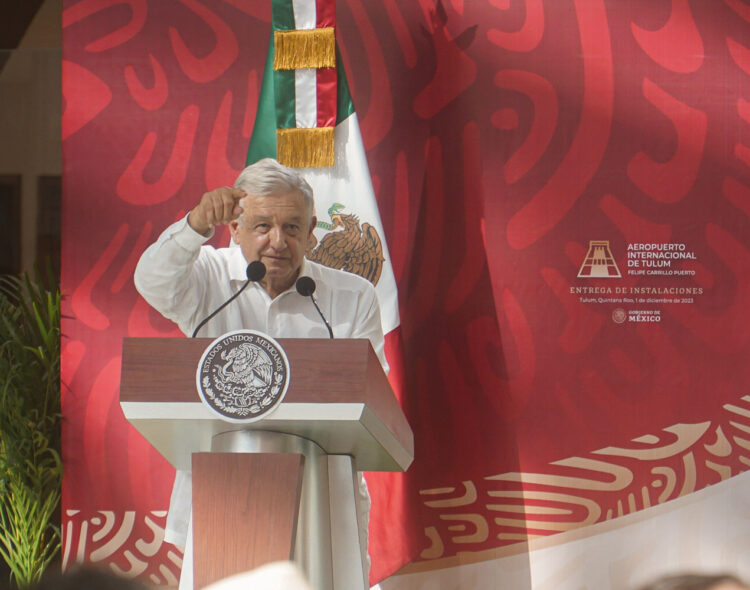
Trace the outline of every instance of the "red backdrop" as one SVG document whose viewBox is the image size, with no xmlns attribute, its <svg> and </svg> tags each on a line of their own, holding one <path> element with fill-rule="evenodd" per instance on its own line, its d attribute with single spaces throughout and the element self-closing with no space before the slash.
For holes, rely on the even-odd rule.
<svg viewBox="0 0 750 590">
<path fill-rule="evenodd" d="M 750 466 L 750 398 L 746 399 L 750 281 L 750 6 L 738 0 L 474 0 L 379 2 L 339 0 L 337 34 L 357 110 L 399 291 L 406 390 L 403 403 L 415 433 L 417 458 L 406 477 L 388 480 L 404 497 L 411 518 L 394 523 L 399 494 L 375 497 L 374 574 L 377 579 L 411 558 L 424 561 L 475 552 L 478 559 L 503 546 L 633 512 L 720 481 Z M 158 584 L 175 582 L 180 555 L 160 540 L 173 471 L 123 419 L 117 400 L 122 337 L 180 335 L 139 298 L 130 279 L 138 256 L 166 225 L 185 213 L 207 189 L 230 182 L 243 166 L 270 34 L 270 3 L 251 0 L 71 0 L 64 2 L 63 133 L 64 144 L 63 291 L 67 294 L 63 367 L 65 559 L 104 562 Z M 580 271 L 593 241 L 608 242 L 600 251 L 621 276 L 597 278 Z M 646 258 L 665 251 L 684 252 L 685 258 Z"/>
</svg>

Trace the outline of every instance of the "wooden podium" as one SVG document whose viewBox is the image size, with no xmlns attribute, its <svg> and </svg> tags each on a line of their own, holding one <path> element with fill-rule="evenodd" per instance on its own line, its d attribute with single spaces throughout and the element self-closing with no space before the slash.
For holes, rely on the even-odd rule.
<svg viewBox="0 0 750 590">
<path fill-rule="evenodd" d="M 277 560 L 292 559 L 299 564 L 316 590 L 366 588 L 356 509 L 357 471 L 405 471 L 413 459 L 413 435 L 368 340 L 278 339 L 290 362 L 290 384 L 283 403 L 263 420 L 245 425 L 222 420 L 202 403 L 196 390 L 195 375 L 201 355 L 213 339 L 125 338 L 123 345 L 120 403 L 126 418 L 176 469 L 193 471 L 194 588 L 198 589 L 214 581 Z"/>
</svg>

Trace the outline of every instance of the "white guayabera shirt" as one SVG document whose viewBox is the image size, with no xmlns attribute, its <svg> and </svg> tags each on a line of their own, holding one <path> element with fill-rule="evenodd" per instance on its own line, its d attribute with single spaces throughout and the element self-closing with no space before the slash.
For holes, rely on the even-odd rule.
<svg viewBox="0 0 750 590">
<path fill-rule="evenodd" d="M 209 239 L 194 231 L 185 218 L 168 227 L 143 254 L 137 266 L 134 278 L 136 287 L 149 304 L 169 319 L 175 322 L 186 335 L 190 335 L 200 322 L 234 294 L 246 280 L 247 263 L 240 248 L 214 248 L 203 244 Z M 217 337 L 227 332 L 240 329 L 253 329 L 267 334 L 274 338 L 328 338 L 328 332 L 310 301 L 298 294 L 294 286 L 272 299 L 259 283 L 251 283 L 240 296 L 203 327 L 197 335 L 203 337 Z M 336 338 L 369 338 L 384 370 L 388 369 L 384 354 L 384 342 L 378 300 L 374 287 L 366 280 L 354 274 L 329 268 L 304 259 L 299 275 L 311 277 L 316 283 L 315 296 L 323 314 L 331 325 Z"/>
</svg>

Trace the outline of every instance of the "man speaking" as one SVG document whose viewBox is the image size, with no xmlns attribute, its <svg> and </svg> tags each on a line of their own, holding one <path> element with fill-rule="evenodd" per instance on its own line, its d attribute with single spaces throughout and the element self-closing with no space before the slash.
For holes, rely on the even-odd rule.
<svg viewBox="0 0 750 590">
<path fill-rule="evenodd" d="M 316 225 L 312 189 L 298 173 L 272 159 L 264 159 L 242 170 L 233 187 L 222 187 L 206 193 L 185 218 L 169 226 L 143 254 L 135 270 L 135 286 L 147 302 L 167 318 L 175 322 L 186 335 L 216 337 L 233 330 L 253 329 L 276 338 L 328 338 L 329 330 L 321 315 L 327 319 L 332 331 L 331 337 L 369 339 L 385 371 L 384 340 L 377 297 L 373 285 L 357 275 L 323 266 L 305 259 L 305 253 L 314 241 L 313 230 Z M 188 527 L 191 499 L 191 482 L 188 474 L 178 472 L 172 493 L 165 540 L 179 546 L 189 542 Z M 216 249 L 204 244 L 213 236 L 216 225 L 229 225 L 233 247 Z M 364 482 L 360 476 L 360 523 L 366 528 L 369 499 Z M 192 571 L 187 571 L 190 549 L 185 549 L 186 556 L 180 588 L 192 588 Z M 309 297 L 310 284 L 314 287 L 320 314 Z M 300 277 L 307 277 L 307 290 L 294 287 Z M 204 321 L 242 289 L 241 293 L 214 316 Z"/>
<path fill-rule="evenodd" d="M 239 297 L 201 328 L 197 335 L 215 337 L 232 330 L 254 329 L 276 338 L 328 337 L 328 330 L 311 301 L 297 292 L 294 285 L 300 276 L 309 277 L 315 281 L 317 301 L 336 338 L 368 338 L 385 370 L 384 342 L 375 287 L 357 275 L 326 267 L 305 259 L 305 252 L 312 243 L 315 223 L 312 188 L 298 173 L 271 159 L 263 159 L 243 170 L 232 187 L 222 187 L 206 193 L 186 217 L 167 228 L 155 243 L 144 252 L 135 270 L 135 285 L 146 301 L 190 336 L 201 322 L 240 289 L 247 279 L 247 265 L 255 260 L 265 264 L 265 276 L 250 285 Z M 235 247 L 217 249 L 203 244 L 213 236 L 215 226 L 228 223 Z"/>
</svg>

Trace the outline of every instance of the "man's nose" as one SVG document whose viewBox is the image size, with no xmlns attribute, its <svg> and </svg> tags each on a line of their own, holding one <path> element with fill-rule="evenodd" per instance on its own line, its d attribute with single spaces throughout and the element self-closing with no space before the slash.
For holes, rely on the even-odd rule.
<svg viewBox="0 0 750 590">
<path fill-rule="evenodd" d="M 285 248 L 285 242 L 283 233 L 282 228 L 278 227 L 271 228 L 270 237 L 270 242 L 273 248 L 278 250 Z"/>
</svg>

